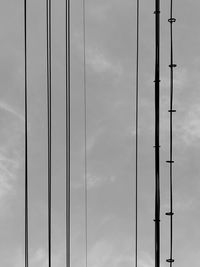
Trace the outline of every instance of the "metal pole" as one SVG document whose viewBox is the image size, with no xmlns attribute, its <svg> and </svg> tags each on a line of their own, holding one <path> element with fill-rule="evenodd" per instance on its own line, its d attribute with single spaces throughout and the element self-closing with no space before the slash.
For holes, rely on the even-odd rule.
<svg viewBox="0 0 200 267">
<path fill-rule="evenodd" d="M 155 13 L 154 11 L 155 17 L 155 44 L 156 42 L 155 49 L 155 221 L 155 267 L 160 267 L 160 165 L 159 167 L 160 161 L 160 150 L 159 152 L 160 146 L 160 140 L 159 134 L 160 136 L 159 127 L 160 116 L 159 112 L 160 86 L 160 0 L 155 0 Z"/>
</svg>

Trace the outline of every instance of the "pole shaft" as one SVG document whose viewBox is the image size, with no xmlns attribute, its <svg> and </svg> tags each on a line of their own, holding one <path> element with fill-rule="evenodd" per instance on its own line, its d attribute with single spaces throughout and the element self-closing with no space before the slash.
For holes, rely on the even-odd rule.
<svg viewBox="0 0 200 267">
<path fill-rule="evenodd" d="M 159 152 L 160 146 L 160 131 L 159 127 L 160 115 L 160 102 L 159 104 L 160 98 L 160 0 L 155 0 L 155 44 L 156 42 L 155 49 L 155 267 L 160 267 L 160 165 L 160 150 Z"/>
</svg>

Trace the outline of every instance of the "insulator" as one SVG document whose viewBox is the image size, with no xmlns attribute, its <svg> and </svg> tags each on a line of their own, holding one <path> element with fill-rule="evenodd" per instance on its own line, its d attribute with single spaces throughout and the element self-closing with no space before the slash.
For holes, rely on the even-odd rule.
<svg viewBox="0 0 200 267">
<path fill-rule="evenodd" d="M 171 263 L 172 263 L 176 260 L 172 259 L 167 259 L 166 262 Z"/>
<path fill-rule="evenodd" d="M 176 19 L 174 18 L 170 18 L 169 20 L 168 18 L 168 22 L 172 23 L 176 22 Z"/>
<path fill-rule="evenodd" d="M 178 66 L 175 64 L 170 64 L 169 67 L 172 68 L 174 68 Z"/>
<path fill-rule="evenodd" d="M 158 11 L 154 11 L 154 14 L 160 14 L 162 12 Z"/>
<path fill-rule="evenodd" d="M 166 163 L 173 163 L 175 162 L 171 160 L 167 160 L 169 161 L 166 161 Z"/>
<path fill-rule="evenodd" d="M 172 212 L 166 212 L 165 215 L 169 216 L 173 216 L 175 214 Z"/>
<path fill-rule="evenodd" d="M 160 145 L 158 146 L 154 145 L 156 146 L 153 146 L 153 148 L 158 148 L 156 147 L 160 148 L 161 146 Z"/>
</svg>

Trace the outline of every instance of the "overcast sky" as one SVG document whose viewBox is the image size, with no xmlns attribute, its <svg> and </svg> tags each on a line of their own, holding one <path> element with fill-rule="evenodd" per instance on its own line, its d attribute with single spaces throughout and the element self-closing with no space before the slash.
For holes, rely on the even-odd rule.
<svg viewBox="0 0 200 267">
<path fill-rule="evenodd" d="M 86 0 L 86 51 L 87 73 L 87 128 L 88 180 L 88 267 L 132 267 L 134 260 L 134 243 L 135 205 L 134 201 L 135 183 L 135 79 L 136 41 L 136 1 L 126 0 Z M 177 112 L 174 116 L 174 204 L 175 208 L 174 227 L 174 255 L 176 267 L 199 266 L 200 244 L 199 224 L 200 220 L 200 166 L 199 162 L 200 148 L 200 86 L 199 77 L 200 67 L 199 0 L 174 1 L 174 16 L 178 19 L 174 26 L 174 48 L 175 62 L 179 66 L 175 70 L 175 108 Z M 23 46 L 23 1 L 15 0 L 0 0 L 0 171 L 0 265 L 6 267 L 24 267 L 24 69 Z M 29 108 L 29 153 L 30 231 L 30 267 L 47 267 L 47 153 L 46 74 L 46 36 L 45 1 L 37 0 L 28 0 L 28 86 Z M 154 82 L 154 0 L 141 0 L 140 49 L 140 105 L 139 130 L 139 267 L 154 267 Z M 71 176 L 71 214 L 71 267 L 83 267 L 85 262 L 84 219 L 84 154 L 83 57 L 82 0 L 73 0 L 71 4 L 71 77 L 71 133 L 72 137 L 71 156 L 72 171 Z M 53 246 L 52 250 L 53 267 L 63 267 L 65 260 L 65 44 L 65 0 L 52 0 L 52 39 L 53 149 Z M 169 206 L 169 167 L 165 162 L 169 157 L 169 70 L 170 57 L 169 14 L 170 1 L 161 1 L 161 237 L 161 266 L 168 266 L 165 260 L 169 257 L 169 218 L 164 215 Z"/>
</svg>

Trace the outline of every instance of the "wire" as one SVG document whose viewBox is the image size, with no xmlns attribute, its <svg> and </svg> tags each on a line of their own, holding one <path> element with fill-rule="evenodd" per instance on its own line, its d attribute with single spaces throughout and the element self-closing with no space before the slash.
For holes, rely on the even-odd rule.
<svg viewBox="0 0 200 267">
<path fill-rule="evenodd" d="M 70 0 L 66 0 L 66 267 L 70 267 Z"/>
<path fill-rule="evenodd" d="M 85 175 L 84 173 L 85 179 L 84 183 L 85 191 L 85 266 L 87 267 L 88 265 L 88 195 L 87 188 L 88 190 L 87 171 L 87 125 L 87 91 L 86 72 L 86 7 L 85 0 L 83 0 L 83 46 L 83 59 L 84 71 L 83 75 L 84 83 L 84 147 L 85 171 Z"/>
<path fill-rule="evenodd" d="M 160 267 L 160 165 L 160 132 L 159 128 L 160 116 L 159 105 L 160 107 L 160 0 L 155 0 L 155 39 L 156 44 L 155 47 L 155 221 L 155 267 Z"/>
<path fill-rule="evenodd" d="M 135 154 L 136 152 L 135 169 L 135 267 L 139 266 L 138 265 L 138 130 L 139 110 L 139 27 L 140 11 L 139 0 L 137 0 L 137 11 L 136 15 L 137 19 L 136 25 L 137 23 L 136 30 L 136 75 L 136 125 L 135 123 L 136 131 L 136 149 Z"/>
<path fill-rule="evenodd" d="M 25 92 L 24 90 L 25 96 L 25 267 L 28 267 L 29 264 L 28 259 L 28 255 L 29 253 L 28 248 L 29 250 L 28 243 L 29 234 L 28 227 L 28 213 L 29 215 L 28 208 L 28 103 L 27 84 L 27 5 L 26 0 L 24 0 L 24 63 L 25 85 Z"/>
<path fill-rule="evenodd" d="M 48 123 L 48 262 L 48 266 L 51 267 L 51 0 L 46 0 L 46 9 L 47 29 L 47 113 L 48 119 L 47 117 Z"/>
<path fill-rule="evenodd" d="M 171 217 L 170 218 L 170 258 L 166 260 L 169 264 L 170 262 L 170 267 L 172 267 L 173 261 L 174 263 L 173 254 L 173 214 L 174 216 L 173 209 L 173 162 L 174 164 L 173 157 L 173 113 L 177 111 L 173 109 L 173 97 L 174 77 L 173 79 L 174 73 L 174 69 L 176 66 L 173 61 L 173 24 L 176 20 L 173 16 L 173 0 L 171 0 L 170 9 L 170 19 L 168 20 L 170 24 L 170 44 L 171 48 L 170 63 L 169 68 L 170 66 L 170 111 L 169 109 L 170 117 L 170 145 L 169 143 L 170 149 L 169 147 L 170 153 L 170 158 L 171 159 L 166 162 L 170 164 L 170 212 L 167 212 L 166 215 Z"/>
</svg>

